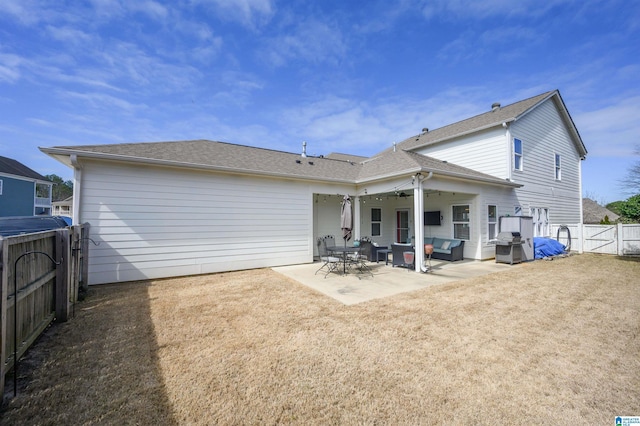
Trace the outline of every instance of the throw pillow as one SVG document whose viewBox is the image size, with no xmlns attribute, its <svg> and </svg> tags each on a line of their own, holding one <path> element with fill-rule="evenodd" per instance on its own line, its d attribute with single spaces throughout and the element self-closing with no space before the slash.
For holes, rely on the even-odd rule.
<svg viewBox="0 0 640 426">
<path fill-rule="evenodd" d="M 445 250 L 449 249 L 451 242 L 449 241 L 444 241 L 442 244 L 441 249 Z"/>
</svg>

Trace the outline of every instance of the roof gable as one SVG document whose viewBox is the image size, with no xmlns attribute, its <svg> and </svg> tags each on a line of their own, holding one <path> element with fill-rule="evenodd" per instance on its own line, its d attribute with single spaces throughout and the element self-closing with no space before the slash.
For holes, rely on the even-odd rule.
<svg viewBox="0 0 640 426">
<path fill-rule="evenodd" d="M 498 126 L 518 120 L 547 100 L 552 99 L 557 107 L 581 157 L 585 156 L 587 152 L 585 147 L 560 95 L 558 90 L 554 90 L 502 107 L 498 107 L 489 111 L 455 123 L 410 137 L 397 144 L 398 148 L 406 150 L 415 150 L 422 147 L 438 143 Z M 387 148 L 384 153 L 393 149 Z"/>
</svg>

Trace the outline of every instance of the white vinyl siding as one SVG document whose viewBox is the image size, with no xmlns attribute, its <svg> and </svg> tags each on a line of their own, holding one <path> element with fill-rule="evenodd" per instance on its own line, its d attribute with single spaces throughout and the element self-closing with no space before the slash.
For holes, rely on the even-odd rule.
<svg viewBox="0 0 640 426">
<path fill-rule="evenodd" d="M 510 129 L 513 137 L 523 140 L 523 153 L 526 163 L 524 170 L 514 175 L 514 181 L 525 186 L 516 190 L 519 205 L 525 208 L 524 215 L 532 207 L 547 206 L 553 214 L 553 223 L 565 223 L 572 224 L 581 222 L 580 163 L 579 155 L 563 121 L 552 99 L 551 98 L 513 123 Z M 556 180 L 551 168 L 554 164 L 550 153 L 560 155 L 562 163 L 562 180 Z"/>
<path fill-rule="evenodd" d="M 484 173 L 501 178 L 506 178 L 510 177 L 508 166 L 504 159 L 508 157 L 509 153 L 508 146 L 505 141 L 506 135 L 506 130 L 499 126 L 499 127 L 456 139 L 440 144 L 436 144 L 419 149 L 416 152 L 458 165 L 466 167 Z"/>
<path fill-rule="evenodd" d="M 89 283 L 95 284 L 245 269 L 310 262 L 313 256 L 312 235 L 312 199 L 307 186 L 295 182 L 163 168 L 92 163 L 84 164 L 81 198 L 82 221 L 91 223 L 91 237 L 101 244 L 90 248 Z"/>
</svg>

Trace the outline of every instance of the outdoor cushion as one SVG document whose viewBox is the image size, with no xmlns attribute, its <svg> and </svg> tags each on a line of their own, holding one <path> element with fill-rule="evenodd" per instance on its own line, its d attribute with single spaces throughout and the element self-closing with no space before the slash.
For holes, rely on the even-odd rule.
<svg viewBox="0 0 640 426">
<path fill-rule="evenodd" d="M 448 250 L 451 244 L 451 241 L 443 241 L 442 245 L 441 246 L 442 249 L 447 250 Z"/>
</svg>

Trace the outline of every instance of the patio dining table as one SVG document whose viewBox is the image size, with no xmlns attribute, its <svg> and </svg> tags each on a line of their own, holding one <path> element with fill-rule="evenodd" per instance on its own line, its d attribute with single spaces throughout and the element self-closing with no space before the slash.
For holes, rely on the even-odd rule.
<svg viewBox="0 0 640 426">
<path fill-rule="evenodd" d="M 327 246 L 327 251 L 334 253 L 340 253 L 343 260 L 343 274 L 346 275 L 346 262 L 348 253 L 356 253 L 360 251 L 360 247 L 348 246 Z"/>
</svg>

